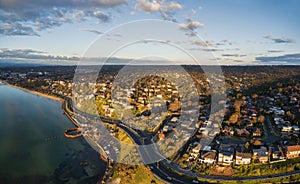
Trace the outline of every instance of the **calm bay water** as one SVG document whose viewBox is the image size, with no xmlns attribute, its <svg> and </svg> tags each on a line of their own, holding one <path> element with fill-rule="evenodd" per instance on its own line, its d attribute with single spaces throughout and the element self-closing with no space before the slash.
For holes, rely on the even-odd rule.
<svg viewBox="0 0 300 184">
<path fill-rule="evenodd" d="M 101 178 L 107 164 L 99 158 L 99 154 L 88 145 L 83 138 L 73 139 L 68 139 L 64 137 L 64 131 L 68 128 L 73 127 L 72 123 L 63 114 L 61 107 L 61 103 L 20 90 L 0 83 L 0 183 L 88 183 L 94 183 Z"/>
</svg>

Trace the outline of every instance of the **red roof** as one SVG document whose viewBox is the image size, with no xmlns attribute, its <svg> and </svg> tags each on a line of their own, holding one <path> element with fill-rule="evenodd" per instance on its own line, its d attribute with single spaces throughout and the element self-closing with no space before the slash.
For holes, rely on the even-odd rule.
<svg viewBox="0 0 300 184">
<path fill-rule="evenodd" d="M 300 151 L 300 145 L 294 145 L 292 146 L 288 146 L 287 148 L 287 152 L 291 152 Z"/>
</svg>

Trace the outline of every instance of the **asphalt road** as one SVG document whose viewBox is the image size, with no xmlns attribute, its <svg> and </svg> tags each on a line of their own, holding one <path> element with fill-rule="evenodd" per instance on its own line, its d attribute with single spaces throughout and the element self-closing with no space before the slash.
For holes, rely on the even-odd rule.
<svg viewBox="0 0 300 184">
<path fill-rule="evenodd" d="M 267 143 L 272 143 L 277 141 L 280 140 L 280 136 L 277 136 L 273 129 L 274 128 L 272 124 L 269 116 L 266 116 L 264 123 L 265 129 L 265 133 L 266 139 L 264 141 Z"/>
<path fill-rule="evenodd" d="M 149 163 L 154 154 L 161 155 L 154 150 L 157 150 L 153 147 L 154 151 L 150 151 L 146 149 L 144 149 L 141 145 L 141 149 L 138 150 L 141 155 L 142 159 L 152 172 L 155 175 L 162 180 L 168 183 L 180 184 L 185 183 L 193 183 L 193 180 L 196 180 L 196 178 L 221 181 L 243 181 L 267 179 L 285 177 L 300 174 L 300 170 L 286 173 L 278 174 L 263 176 L 241 177 L 227 177 L 215 176 L 203 175 L 179 168 L 178 165 L 175 164 L 166 160 L 164 160 L 154 163 Z M 151 144 L 152 142 L 150 138 L 144 137 L 144 134 L 140 136 L 138 132 L 127 126 L 119 121 L 111 120 L 103 116 L 102 120 L 108 123 L 112 123 L 117 125 L 118 127 L 123 129 L 134 141 L 137 145 Z M 271 132 L 267 135 L 269 139 L 278 139 L 279 136 L 273 135 L 272 127 L 270 120 L 266 118 L 266 130 Z M 71 105 L 68 109 L 73 109 Z M 68 103 L 69 106 L 72 103 Z M 172 170 L 168 169 L 172 167 Z M 91 114 L 87 116 L 92 116 Z M 203 183 L 202 181 L 198 183 Z M 175 170 L 176 172 L 171 171 Z M 87 115 L 86 113 L 83 114 Z"/>
</svg>

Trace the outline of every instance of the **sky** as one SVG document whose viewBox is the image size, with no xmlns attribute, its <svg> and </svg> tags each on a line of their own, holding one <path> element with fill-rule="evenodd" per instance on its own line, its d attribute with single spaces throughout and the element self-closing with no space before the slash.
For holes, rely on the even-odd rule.
<svg viewBox="0 0 300 184">
<path fill-rule="evenodd" d="M 71 65 L 77 64 L 81 58 L 89 58 L 90 63 L 103 62 L 108 55 L 115 59 L 114 64 L 123 63 L 127 60 L 136 59 L 146 60 L 148 64 L 155 63 L 161 63 L 165 58 L 181 64 L 193 64 L 193 57 L 200 59 L 202 64 L 241 65 L 290 64 L 300 64 L 300 1 L 296 0 L 181 0 L 174 1 L 160 0 L 29 0 L 0 0 L 0 62 L 33 63 Z M 139 42 L 131 43 L 138 38 Z M 160 41 L 144 41 L 154 39 Z M 93 48 L 96 52 L 92 53 Z"/>
</svg>

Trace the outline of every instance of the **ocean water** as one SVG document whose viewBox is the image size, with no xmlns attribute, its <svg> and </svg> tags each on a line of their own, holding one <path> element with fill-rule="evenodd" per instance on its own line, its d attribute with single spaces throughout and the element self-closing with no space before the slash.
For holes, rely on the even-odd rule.
<svg viewBox="0 0 300 184">
<path fill-rule="evenodd" d="M 106 163 L 100 159 L 99 154 L 91 148 L 84 138 L 70 139 L 64 137 L 64 131 L 74 125 L 65 117 L 61 108 L 61 103 L 20 90 L 0 83 L 0 183 L 96 183 L 103 175 L 106 167 Z"/>
</svg>

